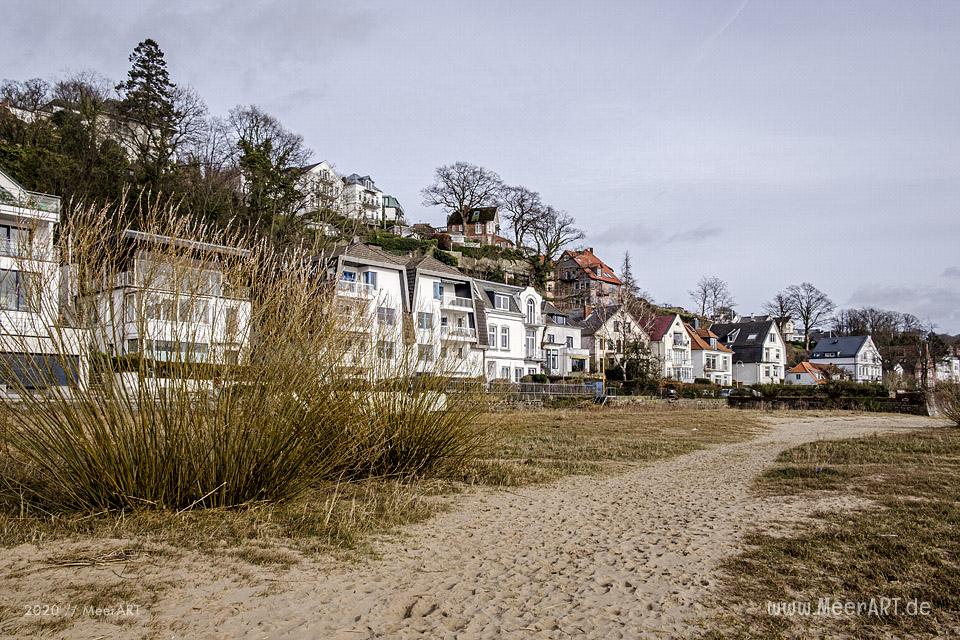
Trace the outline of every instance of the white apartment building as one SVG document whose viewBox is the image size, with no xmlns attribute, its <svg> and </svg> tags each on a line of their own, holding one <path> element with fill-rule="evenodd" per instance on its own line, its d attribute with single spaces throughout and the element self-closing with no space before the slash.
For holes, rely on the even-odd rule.
<svg viewBox="0 0 960 640">
<path fill-rule="evenodd" d="M 582 345 L 582 329 L 579 324 L 571 319 L 568 313 L 557 309 L 551 302 L 544 300 L 542 310 L 544 323 L 542 344 L 544 352 L 544 373 L 553 376 L 579 376 L 589 373 L 590 352 Z"/>
<path fill-rule="evenodd" d="M 404 341 L 404 319 L 408 316 L 410 299 L 405 261 L 388 253 L 377 247 L 359 243 L 338 247 L 326 257 L 328 271 L 336 278 L 336 293 L 343 321 L 351 342 L 351 352 L 346 355 L 353 370 L 379 379 L 402 372 L 408 361 L 407 346 Z"/>
<path fill-rule="evenodd" d="M 833 338 L 821 338 L 816 344 L 809 357 L 810 363 L 816 365 L 834 365 L 844 370 L 854 382 L 877 383 L 882 382 L 882 359 L 878 350 L 870 336 L 846 336 Z"/>
<path fill-rule="evenodd" d="M 654 320 L 650 333 L 650 346 L 652 354 L 660 361 L 664 378 L 688 383 L 692 383 L 694 378 L 691 348 L 691 340 L 686 327 L 679 314 L 657 316 Z"/>
<path fill-rule="evenodd" d="M 948 355 L 936 363 L 936 370 L 935 377 L 937 383 L 952 383 L 956 384 L 960 383 L 960 356 L 956 355 Z"/>
<path fill-rule="evenodd" d="M 732 364 L 733 352 L 721 342 L 713 332 L 695 323 L 694 325 L 684 324 L 691 342 L 691 351 L 694 379 L 707 379 L 716 385 L 727 386 L 732 385 Z"/>
<path fill-rule="evenodd" d="M 411 299 L 411 311 L 416 339 L 415 358 L 419 373 L 438 373 L 459 377 L 479 377 L 483 371 L 483 352 L 479 346 L 480 337 L 480 312 L 474 299 L 472 280 L 460 271 L 429 256 L 410 259 L 406 265 L 406 276 Z"/>
<path fill-rule="evenodd" d="M 381 223 L 383 212 L 383 194 L 369 175 L 361 176 L 355 173 L 343 178 L 342 199 L 343 215 L 349 218 L 363 221 L 368 224 L 375 225 Z"/>
<path fill-rule="evenodd" d="M 307 214 L 318 211 L 324 211 L 341 212 L 343 205 L 342 201 L 344 188 L 343 179 L 329 162 L 326 160 L 300 168 L 300 175 L 298 186 L 305 196 L 300 208 L 300 213 Z"/>
<path fill-rule="evenodd" d="M 747 385 L 754 384 L 780 384 L 784 381 L 786 358 L 786 347 L 775 320 L 768 320 L 759 322 L 716 323 L 709 328 L 717 336 L 720 342 L 733 351 L 733 366 L 732 375 L 735 382 Z"/>
<path fill-rule="evenodd" d="M 484 371 L 488 380 L 503 379 L 519 383 L 524 376 L 542 373 L 545 358 L 541 340 L 541 334 L 545 326 L 542 308 L 543 298 L 533 287 L 522 288 L 488 281 L 474 280 L 475 295 L 478 302 L 478 311 L 482 317 L 481 328 L 485 333 L 481 338 L 481 345 L 486 348 L 484 355 L 485 360 Z"/>
<path fill-rule="evenodd" d="M 83 347 L 87 339 L 85 331 L 64 326 L 60 311 L 61 275 L 54 243 L 54 232 L 59 221 L 60 201 L 58 197 L 28 191 L 7 174 L 0 170 L 0 375 L 0 384 L 8 390 L 23 389 L 36 389 L 57 385 L 85 384 L 87 363 Z"/>
<path fill-rule="evenodd" d="M 114 240 L 121 257 L 111 282 L 96 283 L 93 340 L 98 351 L 113 356 L 138 355 L 156 361 L 187 361 L 223 364 L 241 364 L 249 344 L 250 304 L 249 291 L 240 283 L 230 282 L 221 265 L 233 257 L 245 257 L 246 250 L 128 230 Z"/>
</svg>

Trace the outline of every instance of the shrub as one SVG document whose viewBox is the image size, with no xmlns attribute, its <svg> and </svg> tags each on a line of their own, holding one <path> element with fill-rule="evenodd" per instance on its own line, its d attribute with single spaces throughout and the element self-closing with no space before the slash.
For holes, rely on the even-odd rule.
<svg viewBox="0 0 960 640">
<path fill-rule="evenodd" d="M 958 426 L 960 426 L 960 384 L 940 384 L 936 386 L 933 393 L 933 397 L 936 407 L 942 415 Z"/>
</svg>

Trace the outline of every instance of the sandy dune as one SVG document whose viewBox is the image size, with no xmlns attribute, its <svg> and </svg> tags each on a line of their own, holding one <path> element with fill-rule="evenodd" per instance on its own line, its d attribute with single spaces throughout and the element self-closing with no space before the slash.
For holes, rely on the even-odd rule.
<svg viewBox="0 0 960 640">
<path fill-rule="evenodd" d="M 251 587 L 218 574 L 198 575 L 192 562 L 178 568 L 180 585 L 166 591 L 150 610 L 150 625 L 159 637 L 292 638 L 443 637 L 477 638 L 510 637 L 527 638 L 581 636 L 602 638 L 687 637 L 709 594 L 718 561 L 736 551 L 740 534 L 756 522 L 776 523 L 800 518 L 810 505 L 760 499 L 750 494 L 750 480 L 770 465 L 780 450 L 814 439 L 852 436 L 883 430 L 930 426 L 934 421 L 922 418 L 875 415 L 808 419 L 773 419 L 771 431 L 749 442 L 725 445 L 642 467 L 608 478 L 575 477 L 544 487 L 505 491 L 480 491 L 458 499 L 455 510 L 408 529 L 408 536 L 379 544 L 380 558 L 353 564 L 303 562 L 272 574 L 274 580 Z M 134 624 L 125 627 L 97 625 L 100 633 L 140 635 L 148 628 Z M 91 625 L 72 628 L 71 632 L 96 633 Z"/>
</svg>

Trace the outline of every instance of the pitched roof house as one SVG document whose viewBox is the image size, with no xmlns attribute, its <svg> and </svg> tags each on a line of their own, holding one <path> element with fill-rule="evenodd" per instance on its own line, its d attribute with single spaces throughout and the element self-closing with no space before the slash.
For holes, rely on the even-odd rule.
<svg viewBox="0 0 960 640">
<path fill-rule="evenodd" d="M 592 247 L 582 250 L 568 250 L 563 252 L 555 267 L 554 274 L 554 304 L 561 309 L 570 309 L 583 308 L 588 316 L 592 308 L 615 303 L 622 283 L 613 269 L 593 253 Z"/>
<path fill-rule="evenodd" d="M 493 245 L 503 247 L 510 247 L 514 245 L 510 240 L 499 235 L 501 230 L 499 209 L 495 206 L 488 207 L 475 207 L 464 212 L 456 211 L 450 214 L 447 221 L 447 231 L 451 236 L 454 242 L 458 244 L 469 243 L 478 243 L 482 245 Z"/>
<path fill-rule="evenodd" d="M 843 369 L 850 375 L 851 379 L 857 382 L 880 382 L 882 378 L 882 358 L 871 337 L 867 336 L 849 336 L 825 338 L 819 340 L 810 355 L 809 359 L 812 364 L 823 365 L 832 364 Z"/>
<path fill-rule="evenodd" d="M 784 378 L 786 359 L 786 347 L 776 322 L 772 320 L 757 322 L 718 323 L 711 326 L 710 330 L 718 337 L 719 341 L 733 351 L 733 379 L 744 384 L 780 384 Z"/>
<path fill-rule="evenodd" d="M 827 374 L 819 367 L 807 361 L 803 361 L 788 370 L 784 383 L 790 385 L 812 385 L 823 384 L 829 380 Z"/>
<path fill-rule="evenodd" d="M 732 361 L 733 351 L 719 340 L 718 336 L 708 328 L 684 324 L 691 341 L 691 354 L 694 378 L 708 379 L 715 384 L 726 386 L 732 385 Z"/>
<path fill-rule="evenodd" d="M 691 354 L 691 342 L 684 324 L 679 314 L 669 314 L 655 317 L 649 335 L 651 351 L 660 360 L 662 377 L 692 383 L 694 378 Z"/>
</svg>

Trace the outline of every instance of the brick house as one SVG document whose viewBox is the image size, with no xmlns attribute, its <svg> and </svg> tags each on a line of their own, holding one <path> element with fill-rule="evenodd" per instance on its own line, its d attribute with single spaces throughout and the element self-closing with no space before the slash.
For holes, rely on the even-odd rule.
<svg viewBox="0 0 960 640">
<path fill-rule="evenodd" d="M 582 250 L 567 250 L 562 254 L 555 267 L 554 273 L 553 304 L 560 309 L 586 309 L 589 316 L 589 310 L 598 306 L 617 303 L 622 283 L 612 268 L 595 255 L 592 248 Z"/>
<path fill-rule="evenodd" d="M 455 244 L 476 243 L 483 245 L 493 245 L 501 247 L 512 247 L 513 243 L 508 239 L 499 235 L 501 230 L 499 210 L 495 205 L 490 207 L 476 207 L 465 212 L 455 212 L 450 214 L 447 221 L 447 231 Z"/>
</svg>

